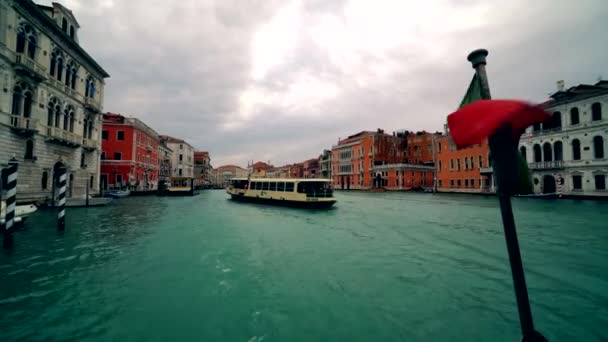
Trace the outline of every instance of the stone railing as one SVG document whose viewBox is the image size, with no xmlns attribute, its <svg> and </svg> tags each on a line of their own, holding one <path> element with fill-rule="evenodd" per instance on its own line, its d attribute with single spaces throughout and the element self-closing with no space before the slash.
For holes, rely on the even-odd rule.
<svg viewBox="0 0 608 342">
<path fill-rule="evenodd" d="M 82 137 L 72 132 L 63 129 L 58 127 L 53 127 L 47 126 L 47 137 L 55 139 L 67 143 L 75 145 L 81 145 L 83 141 Z"/>
<path fill-rule="evenodd" d="M 562 127 L 556 127 L 558 128 L 543 129 L 536 131 L 533 130 L 532 133 L 533 136 L 537 136 L 541 135 L 554 133 L 559 132 L 562 130 Z"/>
<path fill-rule="evenodd" d="M 35 61 L 31 59 L 24 54 L 19 53 L 15 53 L 15 63 L 18 65 L 28 69 L 33 72 L 39 75 L 43 78 L 46 78 L 46 68 Z"/>
<path fill-rule="evenodd" d="M 532 169 L 554 169 L 563 168 L 564 164 L 562 160 L 557 160 L 559 161 L 549 161 L 539 162 L 529 163 L 529 168 Z"/>
<path fill-rule="evenodd" d="M 98 100 L 94 98 L 86 97 L 84 97 L 84 102 L 86 106 L 88 106 L 97 110 L 100 110 L 100 104 Z"/>
<path fill-rule="evenodd" d="M 11 126 L 18 129 L 29 131 L 38 131 L 39 129 L 38 125 L 39 121 L 38 119 L 30 118 L 23 117 L 15 115 L 11 115 Z"/>
<path fill-rule="evenodd" d="M 91 149 L 97 149 L 98 147 L 97 141 L 92 139 L 84 138 L 83 139 L 82 143 L 83 147 Z"/>
</svg>

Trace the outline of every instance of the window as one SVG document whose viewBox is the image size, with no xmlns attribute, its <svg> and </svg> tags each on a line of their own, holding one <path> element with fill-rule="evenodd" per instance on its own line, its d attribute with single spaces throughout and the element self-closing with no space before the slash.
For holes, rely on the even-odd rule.
<svg viewBox="0 0 608 342">
<path fill-rule="evenodd" d="M 554 143 L 554 159 L 555 161 L 559 161 L 563 160 L 563 145 L 561 141 L 558 141 Z"/>
<path fill-rule="evenodd" d="M 543 146 L 543 151 L 544 161 L 552 161 L 553 159 L 552 152 L 552 148 L 550 143 L 546 142 Z"/>
<path fill-rule="evenodd" d="M 470 185 L 471 187 L 475 187 L 475 179 L 470 179 Z"/>
<path fill-rule="evenodd" d="M 184 149 L 183 148 L 183 144 L 180 144 L 180 150 Z"/>
<path fill-rule="evenodd" d="M 572 142 L 572 150 L 573 160 L 580 160 L 581 158 L 580 142 L 578 139 L 574 139 Z"/>
<path fill-rule="evenodd" d="M 100 159 L 102 160 L 105 160 L 106 158 L 106 156 L 105 151 L 103 151 L 102 150 L 101 155 Z"/>
<path fill-rule="evenodd" d="M 457 180 L 457 186 L 460 187 L 461 187 L 461 180 Z"/>
<path fill-rule="evenodd" d="M 183 161 L 183 156 L 181 153 L 179 156 L 179 161 Z"/>
<path fill-rule="evenodd" d="M 573 175 L 572 178 L 573 190 L 581 190 L 582 188 L 582 176 L 580 175 Z"/>
<path fill-rule="evenodd" d="M 592 113 L 592 121 L 598 121 L 602 119 L 602 111 L 601 104 L 599 103 L 593 103 L 591 107 Z"/>
<path fill-rule="evenodd" d="M 603 138 L 600 136 L 596 136 L 593 138 L 594 154 L 594 158 L 597 159 L 603 159 L 604 157 L 604 145 Z"/>
<path fill-rule="evenodd" d="M 276 191 L 277 187 L 277 183 L 275 182 L 270 182 L 269 185 L 269 191 Z"/>
<path fill-rule="evenodd" d="M 33 159 L 34 155 L 33 154 L 34 145 L 32 140 L 27 140 L 26 143 L 26 145 L 24 159 Z"/>
<path fill-rule="evenodd" d="M 75 37 L 75 32 L 74 27 L 70 25 L 70 29 L 69 34 L 72 39 L 76 38 Z"/>
<path fill-rule="evenodd" d="M 561 129 L 562 124 L 561 123 L 561 112 L 557 111 L 553 113 L 553 114 L 549 124 L 548 125 L 547 129 Z"/>
<path fill-rule="evenodd" d="M 48 186 L 48 171 L 43 171 L 41 181 L 41 186 L 42 190 L 46 190 Z"/>
<path fill-rule="evenodd" d="M 454 168 L 454 160 L 452 159 L 450 159 L 450 169 L 453 170 Z"/>
<path fill-rule="evenodd" d="M 115 186 L 121 186 L 122 184 L 122 176 L 121 174 L 117 174 L 116 177 L 116 182 Z"/>
<path fill-rule="evenodd" d="M 457 170 L 460 170 L 461 168 L 461 166 L 460 159 L 457 159 Z"/>
<path fill-rule="evenodd" d="M 102 139 L 104 140 L 108 140 L 108 132 L 107 130 L 103 130 L 102 133 Z"/>
<path fill-rule="evenodd" d="M 438 180 L 438 187 L 442 187 L 442 180 Z"/>
<path fill-rule="evenodd" d="M 37 41 L 36 34 L 32 27 L 28 24 L 22 22 L 17 29 L 17 37 L 16 52 L 22 54 L 26 54 L 30 59 L 34 59 L 37 46 Z"/>
<path fill-rule="evenodd" d="M 469 169 L 469 160 L 466 156 L 464 159 L 464 166 L 465 170 Z"/>
<path fill-rule="evenodd" d="M 454 180 L 450 180 L 450 187 L 453 188 L 454 186 Z"/>
<path fill-rule="evenodd" d="M 472 156 L 468 159 L 470 159 L 470 165 L 471 169 L 474 169 L 475 167 L 474 163 L 474 159 Z"/>
<path fill-rule="evenodd" d="M 68 31 L 68 23 L 66 19 L 64 17 L 62 20 L 62 30 L 67 33 Z"/>
<path fill-rule="evenodd" d="M 19 81 L 13 89 L 12 105 L 11 114 L 26 117 L 30 117 L 32 105 L 33 93 L 29 85 L 24 82 Z"/>
<path fill-rule="evenodd" d="M 294 183 L 292 182 L 286 182 L 285 187 L 285 191 L 288 192 L 293 192 L 294 190 Z"/>
<path fill-rule="evenodd" d="M 285 183 L 283 182 L 278 182 L 277 184 L 277 188 L 276 190 L 281 192 L 285 191 Z"/>
<path fill-rule="evenodd" d="M 465 183 L 464 181 L 465 187 L 469 187 L 469 179 L 465 179 Z"/>
<path fill-rule="evenodd" d="M 596 175 L 594 176 L 595 180 L 595 189 L 598 190 L 606 190 L 606 184 L 605 179 L 606 179 L 605 175 L 601 174 L 602 175 Z"/>
<path fill-rule="evenodd" d="M 478 158 L 479 162 L 479 166 L 480 168 L 483 167 L 483 157 L 480 155 Z"/>
<path fill-rule="evenodd" d="M 178 171 L 178 175 L 181 176 L 183 175 L 183 170 L 180 168 Z"/>
<path fill-rule="evenodd" d="M 85 83 L 85 97 L 94 98 L 95 96 L 95 82 L 94 78 L 91 77 L 93 76 L 88 76 Z"/>
<path fill-rule="evenodd" d="M 117 130 L 117 140 L 121 141 L 124 140 L 124 131 L 119 130 L 118 132 Z"/>
<path fill-rule="evenodd" d="M 535 144 L 533 147 L 533 152 L 534 162 L 541 162 L 542 160 L 542 155 L 541 148 L 539 144 Z"/>
<path fill-rule="evenodd" d="M 441 171 L 442 165 L 442 163 L 440 159 L 438 162 L 438 171 Z"/>
<path fill-rule="evenodd" d="M 122 155 L 121 152 L 115 152 L 114 155 L 114 160 L 121 160 L 122 158 L 121 159 Z"/>
<path fill-rule="evenodd" d="M 262 190 L 269 190 L 269 182 L 263 182 L 262 185 Z"/>
<path fill-rule="evenodd" d="M 81 159 L 80 166 L 81 168 L 85 168 L 86 167 L 86 163 L 85 154 L 83 153 L 81 153 Z"/>
<path fill-rule="evenodd" d="M 437 148 L 437 152 L 440 153 L 441 151 L 441 143 L 438 143 Z"/>
<path fill-rule="evenodd" d="M 90 176 L 89 188 L 92 189 L 94 184 L 94 176 Z"/>
<path fill-rule="evenodd" d="M 524 161 L 527 161 L 526 148 L 525 146 L 521 146 L 520 149 L 520 153 Z"/>
<path fill-rule="evenodd" d="M 576 125 L 580 123 L 579 111 L 577 107 L 573 107 L 570 111 L 570 121 L 571 125 Z"/>
</svg>

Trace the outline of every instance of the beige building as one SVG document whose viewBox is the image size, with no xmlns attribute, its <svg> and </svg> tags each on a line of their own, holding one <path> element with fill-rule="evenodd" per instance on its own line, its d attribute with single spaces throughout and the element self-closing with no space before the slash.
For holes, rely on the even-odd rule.
<svg viewBox="0 0 608 342">
<path fill-rule="evenodd" d="M 53 198 L 56 170 L 66 166 L 68 174 L 68 197 L 83 196 L 87 189 L 93 194 L 99 192 L 100 137 L 101 133 L 104 81 L 110 75 L 79 45 L 79 25 L 73 13 L 62 5 L 55 3 L 51 6 L 36 5 L 32 0 L 0 1 L 0 85 L 0 148 L 0 164 L 4 165 L 13 157 L 19 161 L 17 196 L 19 202 L 41 201 Z"/>
<path fill-rule="evenodd" d="M 214 169 L 210 172 L 211 178 L 211 185 L 216 186 L 225 186 L 231 178 L 247 178 L 249 174 L 248 170 L 235 165 L 225 165 Z"/>
<path fill-rule="evenodd" d="M 164 142 L 167 147 L 173 152 L 171 155 L 171 163 L 172 167 L 171 172 L 171 177 L 181 177 L 192 178 L 194 175 L 193 169 L 194 163 L 194 148 L 184 140 L 171 137 L 166 135 L 161 137 L 161 142 Z"/>
</svg>

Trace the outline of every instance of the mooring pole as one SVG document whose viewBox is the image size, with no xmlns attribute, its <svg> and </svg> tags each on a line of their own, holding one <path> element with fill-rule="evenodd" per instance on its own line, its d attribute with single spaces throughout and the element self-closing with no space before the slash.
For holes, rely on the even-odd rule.
<svg viewBox="0 0 608 342">
<path fill-rule="evenodd" d="M 86 197 L 85 202 L 85 206 L 88 207 L 89 207 L 89 190 L 90 184 L 88 179 L 86 182 L 85 188 L 86 186 L 85 195 Z"/>
<path fill-rule="evenodd" d="M 3 248 L 7 249 L 12 247 L 14 242 L 12 234 L 14 229 L 14 222 L 16 203 L 16 192 L 18 164 L 17 160 L 13 157 L 9 162 L 9 166 L 3 171 L 7 173 L 6 189 L 7 193 L 5 213 L 5 223 L 3 235 L 4 235 L 3 244 Z"/>
<path fill-rule="evenodd" d="M 66 194 L 67 172 L 66 167 L 60 167 L 59 170 L 59 177 L 58 175 L 59 183 L 58 209 L 58 225 L 57 227 L 58 231 L 63 232 L 65 229 L 65 212 Z"/>
</svg>

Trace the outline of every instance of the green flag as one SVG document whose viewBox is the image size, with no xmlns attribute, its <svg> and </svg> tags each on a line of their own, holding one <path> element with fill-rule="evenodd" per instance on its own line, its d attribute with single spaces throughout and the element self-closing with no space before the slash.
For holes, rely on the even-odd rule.
<svg viewBox="0 0 608 342">
<path fill-rule="evenodd" d="M 475 73 L 472 79 L 467 91 L 464 96 L 458 108 L 459 109 L 469 104 L 482 99 L 481 90 L 481 85 L 478 77 L 476 73 Z"/>
</svg>

